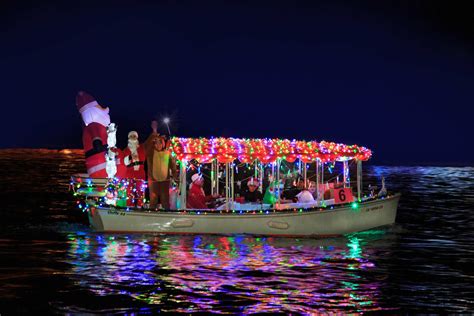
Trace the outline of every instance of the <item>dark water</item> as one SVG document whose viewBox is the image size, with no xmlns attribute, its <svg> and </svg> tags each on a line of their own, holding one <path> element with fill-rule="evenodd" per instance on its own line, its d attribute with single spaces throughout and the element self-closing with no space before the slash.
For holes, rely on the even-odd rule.
<svg viewBox="0 0 474 316">
<path fill-rule="evenodd" d="M 0 151 L 0 217 L 0 315 L 24 313 L 112 313 L 129 314 L 161 312 L 201 313 L 296 313 L 331 312 L 352 313 L 376 311 L 390 313 L 468 313 L 474 311 L 474 168 L 416 167 L 366 167 L 366 182 L 385 175 L 389 189 L 403 192 L 396 226 L 330 239 L 259 238 L 248 236 L 182 236 L 97 234 L 88 229 L 85 214 L 74 207 L 74 199 L 67 193 L 68 175 L 83 170 L 82 154 L 50 151 Z"/>
</svg>

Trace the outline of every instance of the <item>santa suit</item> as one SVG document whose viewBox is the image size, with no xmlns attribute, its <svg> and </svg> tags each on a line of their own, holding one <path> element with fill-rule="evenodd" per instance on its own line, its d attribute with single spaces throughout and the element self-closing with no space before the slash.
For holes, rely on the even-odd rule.
<svg viewBox="0 0 474 316">
<path fill-rule="evenodd" d="M 139 207 L 143 206 L 144 195 L 146 186 L 144 165 L 145 159 L 145 153 L 143 145 L 139 145 L 137 149 L 137 153 L 138 157 L 133 157 L 132 153 L 130 148 L 128 147 L 123 150 L 123 156 L 124 166 L 126 166 L 126 176 L 129 180 L 129 184 L 127 188 L 127 206 L 135 206 Z"/>
<path fill-rule="evenodd" d="M 202 186 L 192 183 L 190 188 L 188 192 L 187 201 L 187 208 L 194 209 L 207 209 L 208 207 L 206 203 L 206 202 L 210 201 L 212 197 L 206 197 L 203 190 Z"/>
<path fill-rule="evenodd" d="M 125 148 L 123 151 L 123 160 L 126 167 L 126 177 L 136 179 L 145 179 L 145 172 L 144 168 L 145 156 L 145 151 L 143 145 L 139 145 L 137 149 L 138 159 L 134 158 L 129 147 Z"/>
<path fill-rule="evenodd" d="M 84 125 L 83 128 L 83 145 L 86 161 L 86 166 L 89 176 L 95 178 L 107 178 L 106 165 L 107 137 L 107 125 L 110 124 L 109 108 L 100 107 L 96 100 L 90 95 L 82 91 L 78 93 L 76 100 L 76 105 L 82 117 Z M 117 163 L 117 177 L 123 177 L 125 174 L 125 168 L 121 162 L 121 151 L 113 149 L 117 154 L 116 165 Z"/>
</svg>

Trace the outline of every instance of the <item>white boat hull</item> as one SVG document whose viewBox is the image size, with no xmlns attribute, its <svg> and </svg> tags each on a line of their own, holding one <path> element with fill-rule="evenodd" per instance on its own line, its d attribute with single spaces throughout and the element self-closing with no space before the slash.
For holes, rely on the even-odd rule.
<svg viewBox="0 0 474 316">
<path fill-rule="evenodd" d="M 271 212 L 267 214 L 259 214 L 209 213 L 200 215 L 181 212 L 164 212 L 135 210 L 127 211 L 113 207 L 98 207 L 88 212 L 91 225 L 96 231 L 105 232 L 120 232 L 129 233 L 138 232 L 176 234 L 244 234 L 278 236 L 332 236 L 367 230 L 377 227 L 393 224 L 395 221 L 400 194 L 396 194 L 387 198 L 359 203 L 358 208 L 354 209 L 349 205 L 332 209 L 327 208 L 322 210 L 318 208 L 293 212 Z"/>
</svg>

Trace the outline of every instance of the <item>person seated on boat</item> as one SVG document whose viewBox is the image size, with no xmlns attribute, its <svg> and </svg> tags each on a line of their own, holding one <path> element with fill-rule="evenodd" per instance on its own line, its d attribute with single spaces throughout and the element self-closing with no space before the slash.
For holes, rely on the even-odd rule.
<svg viewBox="0 0 474 316">
<path fill-rule="evenodd" d="M 336 188 L 340 188 L 344 185 L 334 182 L 329 182 L 322 185 L 323 187 L 323 195 L 322 195 L 324 200 L 330 200 L 334 199 L 334 189 Z"/>
<path fill-rule="evenodd" d="M 308 189 L 311 193 L 316 200 L 317 194 L 317 189 L 316 182 L 314 181 L 309 181 L 308 185 Z"/>
<path fill-rule="evenodd" d="M 176 179 L 176 164 L 175 159 L 171 154 L 169 147 L 167 147 L 165 139 L 157 133 L 158 124 L 157 121 L 152 121 L 151 125 L 152 129 L 152 132 L 144 144 L 147 164 L 147 174 L 150 199 L 150 208 L 157 208 L 159 201 L 164 209 L 170 209 L 169 198 L 170 178 Z"/>
<path fill-rule="evenodd" d="M 295 180 L 294 182 L 293 180 L 291 187 L 284 189 L 281 196 L 282 200 L 282 203 L 288 203 L 297 202 L 298 199 L 297 196 L 302 190 L 304 186 L 302 181 L 300 180 Z"/>
<path fill-rule="evenodd" d="M 378 194 L 377 193 L 377 197 L 383 197 L 387 196 L 387 190 L 385 184 L 385 179 L 386 178 L 382 177 L 382 187 Z"/>
<path fill-rule="evenodd" d="M 211 208 L 213 200 L 218 197 L 218 195 L 206 196 L 203 188 L 204 180 L 201 174 L 197 173 L 192 175 L 191 180 L 192 182 L 189 189 L 187 199 L 187 208 L 192 209 L 204 209 Z"/>
<path fill-rule="evenodd" d="M 263 197 L 262 193 L 258 190 L 259 184 L 258 180 L 252 177 L 247 183 L 248 190 L 247 190 L 242 194 L 246 202 L 251 202 L 253 203 L 262 201 Z"/>
<path fill-rule="evenodd" d="M 274 205 L 278 200 L 277 194 L 276 192 L 277 186 L 277 182 L 275 181 L 271 181 L 265 192 L 263 199 L 263 203 L 266 204 Z"/>
<path fill-rule="evenodd" d="M 313 195 L 314 192 L 311 182 L 308 187 L 309 188 L 303 188 L 301 192 L 299 192 L 296 196 L 298 204 L 299 203 L 310 203 L 315 202 Z"/>
</svg>

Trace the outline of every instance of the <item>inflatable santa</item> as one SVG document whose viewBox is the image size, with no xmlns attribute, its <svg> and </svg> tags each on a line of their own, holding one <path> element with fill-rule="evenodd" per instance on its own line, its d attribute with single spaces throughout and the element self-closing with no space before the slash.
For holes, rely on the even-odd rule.
<svg viewBox="0 0 474 316">
<path fill-rule="evenodd" d="M 108 136 L 107 131 L 107 127 L 110 123 L 109 108 L 102 106 L 90 95 L 84 91 L 80 91 L 77 95 L 76 100 L 76 105 L 82 117 L 84 125 L 83 128 L 83 144 L 85 155 L 87 172 L 91 178 L 107 178 L 106 165 L 106 154 L 108 150 L 107 141 Z M 121 177 L 125 176 L 125 168 L 121 160 L 121 152 L 115 148 L 113 149 L 116 153 L 117 177 Z"/>
</svg>

